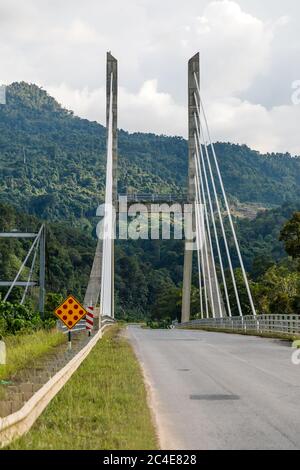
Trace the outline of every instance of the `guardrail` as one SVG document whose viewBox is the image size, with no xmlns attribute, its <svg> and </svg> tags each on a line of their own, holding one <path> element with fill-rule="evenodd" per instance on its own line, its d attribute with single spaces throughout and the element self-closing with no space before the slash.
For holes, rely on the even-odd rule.
<svg viewBox="0 0 300 470">
<path fill-rule="evenodd" d="M 86 322 L 85 318 L 81 320 L 72 328 L 72 332 L 76 332 L 86 330 Z M 57 320 L 56 325 L 57 329 L 63 333 L 65 334 L 69 332 L 69 330 L 66 325 L 65 325 L 59 320 Z"/>
<path fill-rule="evenodd" d="M 84 317 L 83 319 L 78 322 L 72 330 L 72 332 L 76 332 L 86 330 L 86 321 Z M 57 329 L 60 331 L 65 334 L 69 332 L 69 330 L 65 324 L 59 320 L 57 320 L 56 325 Z M 108 316 L 103 316 L 101 322 L 102 325 L 114 323 L 114 319 Z"/>
<path fill-rule="evenodd" d="M 4 447 L 17 438 L 28 432 L 31 427 L 49 403 L 66 383 L 101 338 L 105 329 L 115 322 L 111 317 L 103 317 L 101 329 L 91 338 L 87 345 L 82 348 L 73 358 L 29 399 L 20 410 L 5 417 L 0 419 L 0 447 Z"/>
<path fill-rule="evenodd" d="M 242 317 L 238 316 L 234 317 L 214 318 L 190 320 L 192 321 L 173 325 L 177 328 L 193 327 L 198 328 L 205 327 L 209 328 L 245 331 L 246 332 L 269 333 L 273 332 L 291 334 L 300 334 L 300 315 L 283 315 L 268 315 L 246 316 Z"/>
</svg>

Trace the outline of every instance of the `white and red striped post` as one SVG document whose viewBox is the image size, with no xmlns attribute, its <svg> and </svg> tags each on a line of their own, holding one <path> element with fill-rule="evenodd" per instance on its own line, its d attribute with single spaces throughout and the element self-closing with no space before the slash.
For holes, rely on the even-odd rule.
<svg viewBox="0 0 300 470">
<path fill-rule="evenodd" d="M 92 328 L 93 330 L 94 320 L 94 307 L 87 307 L 86 310 L 87 310 L 86 319 L 86 329 L 88 330 L 89 334 L 90 337 L 91 333 Z"/>
</svg>

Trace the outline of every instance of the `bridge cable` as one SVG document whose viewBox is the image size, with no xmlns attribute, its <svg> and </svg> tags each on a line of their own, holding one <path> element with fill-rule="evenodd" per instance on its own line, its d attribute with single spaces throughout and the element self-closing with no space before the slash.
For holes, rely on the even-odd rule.
<svg viewBox="0 0 300 470">
<path fill-rule="evenodd" d="M 209 318 L 209 309 L 207 287 L 207 273 L 205 273 L 205 260 L 208 267 L 208 263 L 207 240 L 205 236 L 204 214 L 203 207 L 202 199 L 199 187 L 199 178 L 196 171 L 195 177 L 196 199 L 196 211 L 197 215 L 196 224 L 197 222 L 196 231 L 196 237 L 198 238 L 199 242 L 200 251 L 201 263 L 203 278 L 204 296 L 205 303 L 206 317 Z M 195 160 L 196 158 L 195 154 L 194 156 Z M 196 159 L 195 161 L 195 167 L 196 165 Z M 205 259 L 203 258 L 205 254 Z"/>
<path fill-rule="evenodd" d="M 242 312 L 235 276 L 234 272 L 230 253 L 228 244 L 227 237 L 224 226 L 223 219 L 221 212 L 218 195 L 217 194 L 216 187 L 214 179 L 214 175 L 213 175 L 208 152 L 204 137 L 203 137 L 204 145 L 206 150 L 205 154 L 208 163 L 210 176 L 213 188 L 214 196 L 217 208 L 223 239 L 229 267 L 236 299 L 237 307 L 238 307 L 239 315 L 242 316 Z M 195 97 L 196 102 L 196 106 L 198 114 L 200 114 L 200 110 L 198 104 L 197 98 Z M 231 310 L 229 310 L 229 316 L 231 316 Z M 203 129 L 201 134 L 204 136 Z M 202 130 L 202 125 L 201 128 Z"/>
<path fill-rule="evenodd" d="M 211 253 L 212 267 L 217 296 L 217 300 L 219 308 L 219 314 L 221 317 L 223 316 L 221 304 L 220 294 L 218 286 L 218 281 L 216 269 L 214 253 L 211 234 L 208 211 L 205 197 L 205 193 L 203 177 L 203 171 L 201 167 L 199 153 L 199 147 L 196 134 L 195 132 L 194 136 L 196 148 L 196 174 L 198 174 L 200 186 L 202 192 L 202 196 L 204 203 L 204 209 L 206 222 L 209 245 Z M 215 311 L 214 299 L 212 289 L 211 292 L 211 302 L 213 305 L 213 309 L 215 313 Z M 209 280 L 211 280 L 210 275 L 209 276 Z M 208 274 L 210 271 L 208 268 Z"/>
<path fill-rule="evenodd" d="M 228 293 L 226 280 L 222 258 L 220 247 L 218 234 L 215 221 L 215 217 L 214 212 L 208 178 L 202 147 L 199 126 L 196 118 L 194 114 L 194 117 L 196 126 L 196 130 L 198 138 L 198 144 L 200 151 L 201 160 L 205 181 L 206 191 L 208 198 L 210 210 L 211 217 L 216 245 L 220 266 L 222 278 L 225 294 L 227 307 L 228 311 L 228 314 L 231 318 L 231 310 L 229 298 Z M 203 134 L 201 121 L 199 121 L 202 136 Z M 208 157 L 207 153 L 207 149 L 205 146 L 206 157 Z M 220 307 L 221 310 L 221 304 Z"/>
<path fill-rule="evenodd" d="M 208 213 L 206 205 L 205 198 L 203 183 L 201 167 L 198 165 L 198 161 L 199 157 L 197 155 L 198 149 L 196 144 L 195 162 L 196 174 L 197 186 L 198 190 L 201 195 L 201 199 L 200 200 L 203 205 L 204 211 L 204 217 L 206 228 L 203 232 L 203 236 L 205 241 L 206 253 L 206 272 L 208 279 L 209 290 L 211 307 L 213 319 L 216 317 L 215 310 L 215 304 L 213 299 L 212 280 L 210 275 L 211 269 L 215 272 L 214 267 L 214 258 L 212 248 L 212 244 L 211 240 L 209 222 Z M 211 257 L 209 260 L 208 250 L 210 246 Z M 212 265 L 210 268 L 210 260 L 211 259 Z"/>
<path fill-rule="evenodd" d="M 199 205 L 197 200 L 196 198 L 195 210 L 196 232 L 197 255 L 198 265 L 199 287 L 200 305 L 200 309 L 201 319 L 205 318 L 204 317 L 203 312 L 203 301 L 202 280 L 202 276 L 201 272 L 203 268 L 202 251 L 202 237 L 200 229 L 199 231 L 200 224 L 200 220 L 201 214 L 199 214 L 199 210 L 201 210 L 200 203 Z M 194 183 L 196 187 L 196 177 Z M 206 310 L 207 312 L 207 308 L 206 306 Z"/>
<path fill-rule="evenodd" d="M 230 209 L 227 198 L 217 158 L 213 142 L 212 141 L 209 129 L 208 122 L 205 111 L 203 102 L 200 91 L 199 85 L 196 74 L 194 74 L 194 77 L 200 101 L 200 105 L 204 119 L 207 134 L 212 151 L 212 153 L 222 193 L 224 200 L 227 213 L 237 253 L 242 272 L 243 277 L 248 297 L 253 315 L 256 316 L 256 312 L 248 280 L 243 261 L 233 222 Z"/>
<path fill-rule="evenodd" d="M 212 202 L 211 193 L 210 187 L 208 181 L 208 177 L 202 149 L 202 145 L 204 145 L 206 159 L 209 163 L 209 174 L 211 183 L 212 183 L 214 195 L 217 203 L 217 206 L 220 210 L 218 198 L 216 191 L 215 185 L 211 171 L 209 157 L 206 145 L 201 143 L 200 131 L 202 136 L 204 136 L 202 127 L 201 120 L 199 122 L 200 126 L 200 130 L 196 119 L 194 115 L 197 132 L 201 157 L 202 165 L 204 169 L 205 178 L 206 184 L 206 188 L 208 196 L 211 215 L 213 226 L 214 233 L 220 266 L 226 301 L 227 308 L 228 314 L 231 318 L 232 315 L 226 280 L 225 272 L 222 257 L 220 246 L 218 233 L 216 225 L 215 216 Z M 231 261 L 225 230 L 224 229 L 222 217 L 220 211 L 219 215 L 224 241 L 226 248 L 227 255 L 230 265 Z M 237 297 L 237 302 L 239 306 L 239 302 L 238 291 L 236 291 Z M 232 268 L 232 273 L 234 281 L 235 282 L 234 274 Z"/>
</svg>

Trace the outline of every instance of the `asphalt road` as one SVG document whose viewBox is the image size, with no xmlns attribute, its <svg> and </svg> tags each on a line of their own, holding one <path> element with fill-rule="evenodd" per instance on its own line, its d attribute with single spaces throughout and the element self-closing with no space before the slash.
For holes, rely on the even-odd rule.
<svg viewBox="0 0 300 470">
<path fill-rule="evenodd" d="M 300 366 L 293 365 L 291 361 L 292 350 L 289 343 L 277 340 L 209 332 L 174 330 L 151 330 L 130 326 L 128 330 L 128 335 L 133 344 L 144 369 L 150 390 L 151 402 L 157 422 L 162 449 L 300 449 Z"/>
</svg>

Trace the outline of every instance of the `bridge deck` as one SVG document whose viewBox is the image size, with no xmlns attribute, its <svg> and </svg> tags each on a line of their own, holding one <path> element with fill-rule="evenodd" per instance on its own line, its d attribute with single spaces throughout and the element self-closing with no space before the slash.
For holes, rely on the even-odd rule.
<svg viewBox="0 0 300 470">
<path fill-rule="evenodd" d="M 162 449 L 300 449 L 300 431 L 299 396 L 300 379 L 299 366 L 292 365 L 291 358 L 292 349 L 289 344 L 270 339 L 218 333 L 182 330 L 150 330 L 130 326 L 129 335 L 145 368 L 147 377 L 154 392 L 154 408 L 158 418 Z"/>
</svg>

